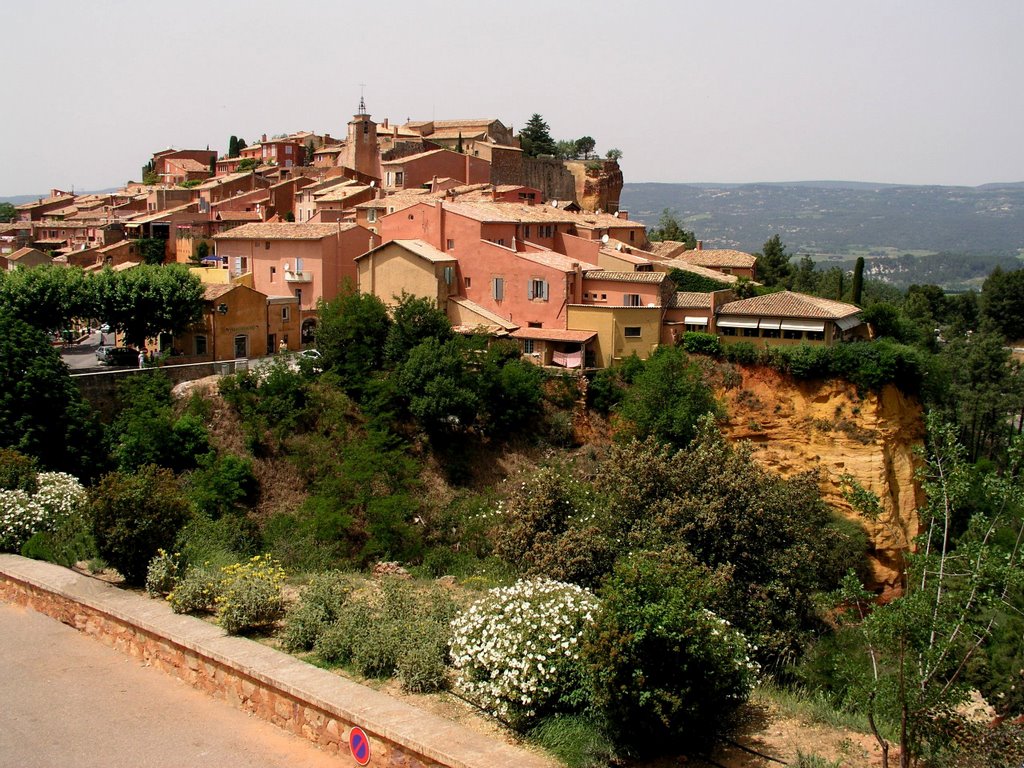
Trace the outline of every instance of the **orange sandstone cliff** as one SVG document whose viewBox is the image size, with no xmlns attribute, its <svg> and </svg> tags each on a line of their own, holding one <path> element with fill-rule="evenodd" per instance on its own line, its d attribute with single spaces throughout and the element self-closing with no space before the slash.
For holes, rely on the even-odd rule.
<svg viewBox="0 0 1024 768">
<path fill-rule="evenodd" d="M 921 445 L 924 432 L 921 405 L 889 385 L 880 392 L 859 397 L 854 386 L 843 382 L 798 382 L 767 368 L 737 368 L 741 382 L 729 381 L 731 386 L 718 393 L 729 413 L 724 432 L 730 440 L 751 440 L 756 461 L 785 477 L 809 470 L 817 470 L 823 497 L 834 509 L 865 526 L 871 544 L 870 557 L 875 583 L 884 596 L 899 588 L 902 553 L 920 530 L 917 510 L 924 500 L 915 473 L 921 462 L 914 450 Z M 877 522 L 865 519 L 843 498 L 840 478 L 847 473 L 880 498 L 883 514 Z"/>
</svg>

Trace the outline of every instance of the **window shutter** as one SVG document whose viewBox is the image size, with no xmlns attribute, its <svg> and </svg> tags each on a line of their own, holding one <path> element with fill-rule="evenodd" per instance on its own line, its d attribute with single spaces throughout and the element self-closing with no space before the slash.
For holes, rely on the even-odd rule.
<svg viewBox="0 0 1024 768">
<path fill-rule="evenodd" d="M 534 299 L 534 281 L 529 279 L 528 284 L 528 299 Z"/>
<path fill-rule="evenodd" d="M 549 287 L 547 281 L 542 281 L 541 285 L 542 289 L 542 298 L 547 301 L 549 297 Z"/>
<path fill-rule="evenodd" d="M 623 303 L 622 301 L 623 306 L 630 306 L 631 304 L 630 299 L 630 295 L 628 294 L 624 294 L 623 297 Z"/>
</svg>

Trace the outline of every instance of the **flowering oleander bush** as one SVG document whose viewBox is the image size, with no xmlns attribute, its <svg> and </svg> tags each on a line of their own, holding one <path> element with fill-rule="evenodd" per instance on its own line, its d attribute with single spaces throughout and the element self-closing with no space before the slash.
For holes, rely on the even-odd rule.
<svg viewBox="0 0 1024 768">
<path fill-rule="evenodd" d="M 36 491 L 30 494 L 21 489 L 11 490 L 0 490 L 0 550 L 18 552 L 23 544 L 36 533 L 54 530 L 69 518 L 80 513 L 87 499 L 87 494 L 77 479 L 68 474 L 60 472 L 41 472 L 36 475 Z"/>
<path fill-rule="evenodd" d="M 575 585 L 544 579 L 520 580 L 511 587 L 493 589 L 452 621 L 451 661 L 457 675 L 455 687 L 483 709 L 517 727 L 525 726 L 537 717 L 554 712 L 578 710 L 586 699 L 580 657 L 581 636 L 593 620 L 600 603 L 592 593 Z"/>
<path fill-rule="evenodd" d="M 222 569 L 223 578 L 219 595 L 215 599 L 218 621 L 230 635 L 270 624 L 280 616 L 283 608 L 282 587 L 286 575 L 279 562 L 268 555 L 258 555 L 245 562 L 228 566 Z"/>
</svg>

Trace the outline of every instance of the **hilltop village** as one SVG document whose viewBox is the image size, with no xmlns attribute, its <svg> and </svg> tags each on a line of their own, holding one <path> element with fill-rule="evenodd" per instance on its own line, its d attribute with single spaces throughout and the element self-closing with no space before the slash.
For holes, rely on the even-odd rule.
<svg viewBox="0 0 1024 768">
<path fill-rule="evenodd" d="M 767 345 L 826 344 L 867 333 L 856 305 L 786 291 L 755 297 L 756 259 L 752 254 L 649 239 L 646 228 L 618 206 L 623 177 L 614 151 L 605 159 L 562 160 L 523 151 L 524 137 L 496 119 L 375 122 L 361 100 L 344 139 L 304 131 L 262 139 L 250 145 L 233 137 L 225 157 L 213 150 L 167 149 L 154 153 L 138 181 L 114 193 L 78 195 L 54 189 L 48 198 L 17 206 L 17 221 L 0 226 L 0 253 L 9 268 L 55 263 L 81 267 L 87 271 L 130 269 L 141 263 L 187 263 L 205 284 L 204 322 L 189 331 L 149 340 L 150 350 L 174 355 L 183 363 L 254 357 L 314 343 L 318 302 L 332 300 L 348 283 L 392 306 L 403 293 L 433 300 L 460 332 L 515 339 L 528 360 L 566 368 L 605 368 L 635 353 L 643 360 L 660 344 L 674 344 L 687 330 L 718 335 L 722 342 L 762 340 Z"/>
</svg>

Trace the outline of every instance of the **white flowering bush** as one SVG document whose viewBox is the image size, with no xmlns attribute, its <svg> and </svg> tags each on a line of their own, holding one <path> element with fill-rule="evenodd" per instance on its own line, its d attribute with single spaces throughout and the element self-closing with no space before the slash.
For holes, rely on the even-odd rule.
<svg viewBox="0 0 1024 768">
<path fill-rule="evenodd" d="M 452 621 L 451 661 L 456 672 L 455 689 L 486 711 L 516 727 L 521 727 L 540 716 L 559 711 L 572 711 L 584 703 L 587 697 L 582 689 L 581 640 L 583 633 L 592 622 L 599 604 L 593 593 L 575 585 L 543 579 L 520 580 L 514 586 L 493 589 Z"/>
<path fill-rule="evenodd" d="M 42 472 L 37 474 L 37 490 L 31 495 L 22 490 L 0 490 L 0 551 L 18 552 L 23 544 L 36 533 L 54 530 L 65 521 L 81 512 L 87 500 L 86 492 L 77 479 L 68 474 L 60 472 Z"/>
</svg>

